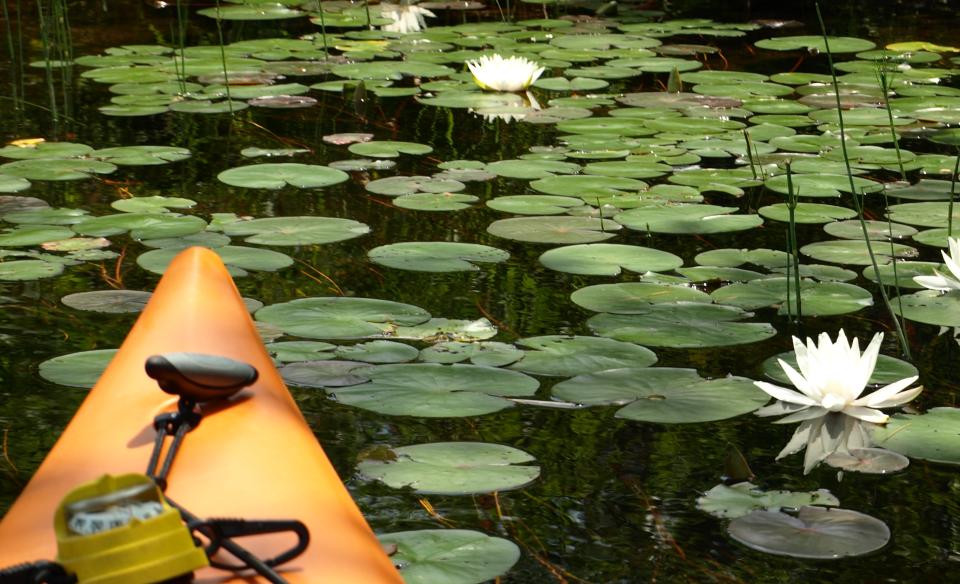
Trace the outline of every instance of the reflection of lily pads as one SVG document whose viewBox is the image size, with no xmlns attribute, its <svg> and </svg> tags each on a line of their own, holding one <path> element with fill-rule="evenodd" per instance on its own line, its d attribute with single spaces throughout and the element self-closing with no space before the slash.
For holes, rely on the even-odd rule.
<svg viewBox="0 0 960 584">
<path fill-rule="evenodd" d="M 471 365 L 422 363 L 375 366 L 363 374 L 370 376 L 371 382 L 336 391 L 335 395 L 338 402 L 385 414 L 427 417 L 457 417 L 481 415 L 511 407 L 515 404 L 503 396 L 533 396 L 539 385 L 535 379 L 516 371 Z"/>
<path fill-rule="evenodd" d="M 614 369 L 579 375 L 553 386 L 552 397 L 586 405 L 626 405 L 616 413 L 616 417 L 658 423 L 689 423 L 719 420 L 741 415 L 757 409 L 769 400 L 769 396 L 757 388 L 750 379 L 732 376 L 715 379 L 704 379 L 693 369 L 651 367 Z"/>
<path fill-rule="evenodd" d="M 744 516 L 755 510 L 779 511 L 782 507 L 795 508 L 807 505 L 838 506 L 840 501 L 826 489 L 821 489 L 811 492 L 796 492 L 776 490 L 772 491 L 764 491 L 749 482 L 742 482 L 729 486 L 722 484 L 713 487 L 697 500 L 697 507 L 712 515 L 723 518 L 732 518 Z"/>
<path fill-rule="evenodd" d="M 647 247 L 618 244 L 596 243 L 566 246 L 549 250 L 540 256 L 539 261 L 548 268 L 567 273 L 590 275 L 602 275 L 615 276 L 620 274 L 623 269 L 638 273 L 649 272 L 669 271 L 682 265 L 682 259 L 671 253 Z"/>
<path fill-rule="evenodd" d="M 274 217 L 235 222 L 223 225 L 223 232 L 229 236 L 247 236 L 245 242 L 266 245 L 291 246 L 325 244 L 354 238 L 368 233 L 370 229 L 367 225 L 353 220 L 336 218 L 307 216 L 305 217 Z"/>
<path fill-rule="evenodd" d="M 643 367 L 651 365 L 658 359 L 655 354 L 647 348 L 631 343 L 600 337 L 551 335 L 520 339 L 516 344 L 524 349 L 522 359 L 514 363 L 510 368 L 537 375 L 567 377 L 585 373 L 590 373 L 610 369 L 629 367 Z"/>
<path fill-rule="evenodd" d="M 318 188 L 340 183 L 348 179 L 349 175 L 343 171 L 319 165 L 312 165 L 292 163 L 269 163 L 237 167 L 221 172 L 217 177 L 220 181 L 230 185 L 251 188 L 279 189 L 288 185 L 303 188 Z"/>
<path fill-rule="evenodd" d="M 886 546 L 891 534 L 885 523 L 873 517 L 850 510 L 805 506 L 800 508 L 797 517 L 778 511 L 756 511 L 733 520 L 728 526 L 728 532 L 735 540 L 752 549 L 771 554 L 812 559 L 836 559 L 867 554 Z"/>
<path fill-rule="evenodd" d="M 75 293 L 64 296 L 61 300 L 64 304 L 74 309 L 105 313 L 134 313 L 142 311 L 151 296 L 150 292 L 135 290 L 100 290 Z"/>
<path fill-rule="evenodd" d="M 397 551 L 389 558 L 397 566 L 406 584 L 434 584 L 440 582 L 463 584 L 477 584 L 495 579 L 509 570 L 520 557 L 520 549 L 508 540 L 491 536 L 475 531 L 448 529 L 435 529 L 392 533 L 378 536 L 383 546 L 396 545 Z"/>
<path fill-rule="evenodd" d="M 390 336 L 398 325 L 416 325 L 427 321 L 430 317 L 429 313 L 415 306 L 384 300 L 347 297 L 319 297 L 298 299 L 265 307 L 256 312 L 256 320 L 276 325 L 289 334 L 310 338 L 356 338 Z"/>
<path fill-rule="evenodd" d="M 489 246 L 455 242 L 405 242 L 376 247 L 367 253 L 373 262 L 395 268 L 415 271 L 434 272 L 467 271 L 476 271 L 480 269 L 475 263 L 498 263 L 509 259 L 509 253 Z"/>
<path fill-rule="evenodd" d="M 588 319 L 587 324 L 598 335 L 624 341 L 634 342 L 642 345 L 687 348 L 734 345 L 755 342 L 767 339 L 775 335 L 776 331 L 770 324 L 759 322 L 739 322 L 752 314 L 736 307 L 697 302 L 677 302 L 648 305 L 643 311 L 632 314 L 620 314 L 600 313 Z"/>
<path fill-rule="evenodd" d="M 503 491 L 519 488 L 535 480 L 539 474 L 539 467 L 521 464 L 535 461 L 534 457 L 523 451 L 504 445 L 479 442 L 438 442 L 389 449 L 392 456 L 362 459 L 356 469 L 365 478 L 382 482 L 393 488 L 413 488 L 417 493 L 455 495 L 477 494 Z"/>
<path fill-rule="evenodd" d="M 103 349 L 74 353 L 53 358 L 41 363 L 39 367 L 39 375 L 43 378 L 54 383 L 74 387 L 90 388 L 94 385 L 117 351 L 116 349 Z"/>
<path fill-rule="evenodd" d="M 900 453 L 909 457 L 950 464 L 960 464 L 960 408 L 937 407 L 929 410 L 923 415 L 896 414 L 890 418 L 887 424 L 871 428 L 871 434 L 875 445 Z"/>
</svg>

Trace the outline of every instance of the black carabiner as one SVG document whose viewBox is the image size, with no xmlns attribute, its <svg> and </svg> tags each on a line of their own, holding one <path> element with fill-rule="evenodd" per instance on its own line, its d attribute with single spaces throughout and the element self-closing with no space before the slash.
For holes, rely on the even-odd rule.
<svg viewBox="0 0 960 584">
<path fill-rule="evenodd" d="M 205 548 L 211 566 L 225 570 L 235 571 L 251 567 L 247 564 L 231 564 L 216 560 L 212 557 L 225 546 L 223 541 L 241 537 L 275 533 L 292 532 L 297 536 L 298 541 L 293 547 L 272 558 L 259 560 L 269 567 L 279 566 L 301 555 L 309 545 L 310 539 L 309 529 L 299 520 L 254 520 L 214 518 L 197 523 L 191 524 L 190 527 L 207 538 L 209 542 Z M 238 554 L 227 548 L 234 555 Z M 239 558 L 246 562 L 245 558 Z"/>
</svg>

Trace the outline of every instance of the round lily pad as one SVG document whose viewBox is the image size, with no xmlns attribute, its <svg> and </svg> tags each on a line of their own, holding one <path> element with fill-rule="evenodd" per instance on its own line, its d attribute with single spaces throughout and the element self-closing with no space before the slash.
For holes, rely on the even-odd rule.
<svg viewBox="0 0 960 584">
<path fill-rule="evenodd" d="M 587 217 L 530 216 L 497 220 L 490 224 L 487 229 L 490 234 L 507 239 L 536 243 L 563 244 L 576 244 L 603 241 L 615 236 L 622 227 L 614 221 Z"/>
<path fill-rule="evenodd" d="M 191 156 L 190 151 L 186 148 L 170 146 L 123 146 L 96 150 L 88 155 L 120 166 L 137 165 L 160 165 L 185 159 Z"/>
<path fill-rule="evenodd" d="M 796 205 L 793 214 L 793 220 L 797 223 L 811 224 L 828 223 L 841 219 L 848 219 L 856 216 L 856 212 L 852 209 L 826 204 L 801 202 Z M 792 219 L 788 204 L 783 203 L 772 204 L 758 209 L 758 213 L 765 218 L 778 221 L 788 222 Z"/>
<path fill-rule="evenodd" d="M 288 334 L 309 338 L 354 338 L 391 336 L 399 325 L 417 325 L 430 320 L 430 314 L 418 307 L 385 300 L 349 297 L 319 297 L 298 299 L 265 307 L 256 312 L 256 319 L 279 327 Z"/>
<path fill-rule="evenodd" d="M 868 474 L 887 474 L 899 471 L 909 466 L 909 459 L 902 455 L 891 450 L 880 448 L 862 448 L 860 449 L 853 449 L 846 453 L 836 452 L 828 456 L 824 461 L 830 466 L 845 471 L 858 472 Z"/>
<path fill-rule="evenodd" d="M 794 278 L 772 277 L 730 284 L 713 291 L 710 295 L 715 302 L 747 309 L 754 309 L 773 306 L 778 307 L 778 314 L 797 314 L 795 283 Z M 804 316 L 822 316 L 848 314 L 873 305 L 873 297 L 870 292 L 858 286 L 842 282 L 817 282 L 806 278 L 800 280 L 801 304 L 800 310 Z"/>
<path fill-rule="evenodd" d="M 3 215 L 3 220 L 11 223 L 24 224 L 57 225 L 71 225 L 79 222 L 83 220 L 87 217 L 87 211 L 83 209 L 63 208 L 33 208 L 14 212 Z"/>
<path fill-rule="evenodd" d="M 0 262 L 0 281 L 28 281 L 57 276 L 62 273 L 64 267 L 63 263 L 34 259 L 26 259 L 22 260 L 10 260 Z"/>
<path fill-rule="evenodd" d="M 960 464 L 960 408 L 936 407 L 921 415 L 896 414 L 884 425 L 871 428 L 871 435 L 876 446 L 888 449 L 909 457 L 949 464 Z"/>
<path fill-rule="evenodd" d="M 361 362 L 337 360 L 321 360 L 299 361 L 287 364 L 278 370 L 286 383 L 300 387 L 321 388 L 334 388 L 345 387 L 367 382 L 369 378 L 365 373 L 371 365 Z M 317 357 L 324 356 L 318 352 Z"/>
<path fill-rule="evenodd" d="M 246 275 L 246 271 L 262 271 L 273 272 L 292 265 L 293 259 L 288 255 L 270 250 L 243 246 L 227 246 L 212 248 L 231 271 L 234 276 Z M 147 252 L 137 257 L 137 264 L 145 270 L 158 274 L 163 274 L 171 261 L 182 251 L 177 248 L 159 248 Z"/>
<path fill-rule="evenodd" d="M 458 193 L 442 192 L 444 193 L 417 193 L 398 196 L 394 202 L 397 207 L 414 210 L 425 211 L 456 211 L 469 208 L 470 204 L 479 200 L 477 196 Z"/>
<path fill-rule="evenodd" d="M 536 180 L 530 183 L 530 187 L 540 192 L 551 195 L 584 197 L 620 194 L 645 190 L 649 186 L 644 182 L 636 179 L 593 175 L 559 175 Z"/>
<path fill-rule="evenodd" d="M 142 311 L 152 295 L 149 291 L 129 290 L 118 289 L 116 290 L 100 290 L 75 293 L 64 296 L 61 300 L 64 304 L 74 309 L 105 313 L 134 313 Z"/>
<path fill-rule="evenodd" d="M 510 253 L 489 246 L 455 242 L 403 242 L 376 247 L 367 253 L 372 262 L 395 268 L 416 271 L 433 272 L 476 271 L 480 269 L 477 263 L 497 263 L 505 261 L 510 257 Z"/>
<path fill-rule="evenodd" d="M 118 166 L 107 162 L 85 159 L 40 159 L 19 160 L 0 165 L 0 174 L 32 180 L 51 181 L 79 180 L 89 178 L 95 175 L 113 173 Z"/>
<path fill-rule="evenodd" d="M 486 206 L 499 211 L 523 215 L 553 215 L 566 213 L 571 210 L 584 205 L 583 200 L 572 197 L 548 195 L 510 195 L 496 197 L 487 201 Z"/>
<path fill-rule="evenodd" d="M 353 220 L 327 217 L 303 216 L 305 217 L 273 217 L 233 222 L 223 226 L 223 233 L 229 236 L 246 236 L 245 242 L 264 245 L 287 246 L 316 245 L 337 242 L 361 236 L 369 232 L 370 228 L 364 224 Z"/>
<path fill-rule="evenodd" d="M 166 212 L 170 209 L 177 209 L 190 208 L 196 205 L 196 201 L 190 199 L 178 197 L 154 196 L 147 197 L 136 197 L 125 199 L 120 199 L 111 203 L 111 207 L 120 211 L 131 213 L 161 213 Z"/>
<path fill-rule="evenodd" d="M 324 166 L 292 163 L 266 163 L 233 168 L 222 172 L 217 175 L 218 180 L 227 184 L 234 186 L 253 188 L 280 189 L 288 185 L 300 188 L 318 188 L 340 183 L 348 179 L 349 175 L 343 171 Z"/>
<path fill-rule="evenodd" d="M 478 584 L 495 579 L 509 570 L 520 558 L 520 549 L 508 540 L 490 536 L 477 531 L 450 529 L 435 529 L 392 533 L 378 536 L 381 543 L 385 546 L 395 545 L 397 551 L 389 558 L 398 568 L 405 584 L 434 584 L 440 582 L 462 584 Z"/>
<path fill-rule="evenodd" d="M 650 283 L 644 282 L 621 282 L 613 284 L 599 284 L 578 289 L 571 294 L 571 300 L 578 305 L 592 311 L 622 314 L 645 313 L 651 303 L 676 302 L 680 301 L 693 302 L 710 302 L 710 297 L 707 293 L 689 286 Z"/>
<path fill-rule="evenodd" d="M 71 229 L 67 227 L 47 225 L 30 225 L 28 224 L 0 233 L 0 247 L 18 247 L 38 245 L 46 242 L 67 239 L 73 235 Z"/>
<path fill-rule="evenodd" d="M 790 186 L 787 175 L 780 175 L 767 179 L 763 184 L 769 189 L 782 194 L 789 194 L 791 186 L 794 195 L 801 197 L 840 197 L 842 193 L 851 193 L 851 178 L 845 175 L 833 174 L 795 174 L 790 177 Z M 883 185 L 874 181 L 859 177 L 852 177 L 853 187 L 858 194 L 876 192 L 882 190 Z"/>
<path fill-rule="evenodd" d="M 107 237 L 129 232 L 130 237 L 137 240 L 176 237 L 191 235 L 203 231 L 207 223 L 197 216 L 183 216 L 166 213 L 121 213 L 119 214 L 93 217 L 73 225 L 73 230 L 82 235 L 98 237 Z"/>
<path fill-rule="evenodd" d="M 469 360 L 471 364 L 495 367 L 502 367 L 515 362 L 524 356 L 524 352 L 511 344 L 498 342 L 472 342 L 442 341 L 423 349 L 420 353 L 419 359 L 424 362 L 449 364 L 458 363 Z"/>
<path fill-rule="evenodd" d="M 92 388 L 116 353 L 117 349 L 103 349 L 74 353 L 53 358 L 41 363 L 39 367 L 39 375 L 43 378 L 54 383 L 73 387 Z"/>
<path fill-rule="evenodd" d="M 867 40 L 853 37 L 827 37 L 826 42 L 823 36 L 817 35 L 808 35 L 804 36 L 787 36 L 761 40 L 755 43 L 756 47 L 779 51 L 804 50 L 819 53 L 826 53 L 828 46 L 831 53 L 855 53 L 875 48 L 875 43 Z"/>
<path fill-rule="evenodd" d="M 504 445 L 479 442 L 439 442 L 394 448 L 390 449 L 389 455 L 361 460 L 356 470 L 367 479 L 380 481 L 394 488 L 411 488 L 416 492 L 428 494 L 461 495 L 488 493 L 516 489 L 529 484 L 539 476 L 539 467 L 522 464 L 535 461 L 534 457 L 523 451 Z"/>
<path fill-rule="evenodd" d="M 647 305 L 641 313 L 639 307 L 634 314 L 620 314 L 600 313 L 588 319 L 587 324 L 597 335 L 648 346 L 658 346 L 680 348 L 693 348 L 742 344 L 760 341 L 774 336 L 777 332 L 769 323 L 740 321 L 753 314 L 736 307 L 698 302 L 676 302 Z"/>
<path fill-rule="evenodd" d="M 368 141 L 370 142 L 356 143 L 352 144 L 347 148 L 350 152 L 359 156 L 364 156 L 376 158 L 397 158 L 401 153 L 411 155 L 421 155 L 428 154 L 434 150 L 430 146 L 422 144 L 408 142 L 390 141 Z"/>
<path fill-rule="evenodd" d="M 864 239 L 864 226 L 866 226 L 867 235 L 870 240 L 881 241 L 887 239 L 894 239 L 898 240 L 911 237 L 918 232 L 915 228 L 902 224 L 885 221 L 864 220 L 863 224 L 858 220 L 832 222 L 824 226 L 824 231 L 833 236 L 848 239 Z"/>
<path fill-rule="evenodd" d="M 871 255 L 880 264 L 890 263 L 893 257 L 902 258 L 911 258 L 919 255 L 916 249 L 907 245 L 882 241 L 871 241 L 869 249 L 865 240 L 831 240 L 807 244 L 800 248 L 801 253 L 820 261 L 849 265 L 872 265 Z"/>
<path fill-rule="evenodd" d="M 742 482 L 729 486 L 720 484 L 713 487 L 697 500 L 697 507 L 714 516 L 724 518 L 734 518 L 744 516 L 755 510 L 779 511 L 782 507 L 795 508 L 805 505 L 838 506 L 840 501 L 826 489 L 809 492 L 795 492 L 778 490 L 764 491 L 749 482 Z"/>
<path fill-rule="evenodd" d="M 763 219 L 758 215 L 734 214 L 738 209 L 734 207 L 723 207 L 714 205 L 698 204 L 680 205 L 653 205 L 636 208 L 615 215 L 614 220 L 631 229 L 645 232 L 679 234 L 696 234 L 719 233 L 747 230 L 763 224 Z"/>
<path fill-rule="evenodd" d="M 750 379 L 733 376 L 715 379 L 704 379 L 693 369 L 651 367 L 614 369 L 579 375 L 554 386 L 552 392 L 554 398 L 586 405 L 628 404 L 616 412 L 616 417 L 640 421 L 660 423 L 689 423 L 719 420 L 741 415 L 756 410 L 769 400 L 769 396 L 757 388 Z"/>
<path fill-rule="evenodd" d="M 901 296 L 890 299 L 892 310 L 907 319 L 913 321 L 946 327 L 960 327 L 960 293 L 955 291 L 944 294 L 934 290 L 922 290 L 915 293 Z"/>
<path fill-rule="evenodd" d="M 580 171 L 580 165 L 575 163 L 553 160 L 534 160 L 521 159 L 517 160 L 505 160 L 493 162 L 486 166 L 486 170 L 499 176 L 508 178 L 527 179 L 531 180 L 549 177 L 559 174 L 564 175 L 575 174 Z"/>
<path fill-rule="evenodd" d="M 945 202 L 928 202 L 906 203 L 887 206 L 887 215 L 890 220 L 910 225 L 923 227 L 946 228 L 951 221 L 950 204 Z M 960 225 L 960 205 L 954 205 L 952 211 L 952 225 Z"/>
<path fill-rule="evenodd" d="M 515 405 L 504 396 L 534 396 L 539 384 L 536 380 L 522 373 L 495 368 L 461 364 L 447 365 L 431 363 L 411 364 L 379 365 L 363 373 L 371 378 L 371 382 L 336 391 L 335 396 L 338 402 L 385 414 L 426 417 L 461 417 L 488 414 Z"/>
<path fill-rule="evenodd" d="M 347 360 L 378 364 L 389 363 L 401 363 L 411 361 L 417 358 L 420 352 L 416 348 L 406 344 L 393 341 L 381 340 L 375 340 L 353 345 L 337 347 L 334 352 L 337 358 Z"/>
<path fill-rule="evenodd" d="M 935 276 L 935 270 L 943 270 L 943 265 L 936 262 L 901 261 L 878 266 L 879 278 L 884 285 L 911 289 L 922 289 L 926 287 L 918 283 L 912 278 L 916 276 Z M 863 277 L 875 282 L 877 281 L 877 274 L 872 266 L 866 266 L 862 272 Z"/>
<path fill-rule="evenodd" d="M 547 336 L 525 338 L 517 341 L 517 345 L 523 348 L 522 358 L 510 366 L 513 369 L 537 375 L 565 377 L 611 369 L 627 367 L 642 367 L 653 365 L 657 359 L 656 355 L 648 349 L 637 344 L 600 337 L 551 335 Z"/>
<path fill-rule="evenodd" d="M 650 271 L 656 272 L 672 270 L 682 265 L 682 259 L 671 253 L 647 247 L 618 244 L 596 243 L 566 246 L 549 250 L 540 256 L 539 261 L 548 268 L 562 272 L 589 275 L 602 275 L 615 276 L 620 274 L 623 269 L 639 273 Z"/>
<path fill-rule="evenodd" d="M 18 192 L 28 188 L 32 185 L 27 179 L 0 173 L 0 193 L 9 193 Z"/>
<path fill-rule="evenodd" d="M 420 192 L 427 193 L 445 193 L 461 191 L 467 186 L 460 181 L 445 179 L 438 179 L 426 176 L 394 176 L 371 181 L 365 185 L 366 190 L 373 193 L 389 196 L 398 196 Z"/>
<path fill-rule="evenodd" d="M 855 511 L 811 506 L 802 506 L 796 517 L 779 511 L 754 511 L 747 515 L 732 520 L 728 526 L 728 532 L 735 540 L 752 549 L 770 554 L 812 559 L 836 559 L 867 554 L 885 546 L 890 538 L 890 531 L 886 524 L 875 518 Z"/>
<path fill-rule="evenodd" d="M 314 341 L 279 341 L 267 344 L 265 347 L 270 354 L 277 360 L 284 363 L 317 360 L 328 360 L 334 357 L 334 351 L 338 346 L 330 343 Z"/>
</svg>

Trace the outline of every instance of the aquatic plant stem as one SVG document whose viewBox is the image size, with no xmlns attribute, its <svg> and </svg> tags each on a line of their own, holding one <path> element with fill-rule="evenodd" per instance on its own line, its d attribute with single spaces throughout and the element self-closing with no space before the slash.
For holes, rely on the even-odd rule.
<svg viewBox="0 0 960 584">
<path fill-rule="evenodd" d="M 217 12 L 217 17 L 215 20 L 222 65 L 223 75 L 223 79 L 227 102 L 231 116 L 235 114 L 233 107 L 229 81 L 229 77 L 226 56 L 220 13 L 221 8 L 220 1 L 216 0 L 215 4 Z"/>
<path fill-rule="evenodd" d="M 22 53 L 18 53 L 16 45 L 14 43 L 14 35 L 12 27 L 12 21 L 7 2 L 2 2 L 2 14 L 6 26 L 8 51 L 11 64 L 11 91 L 15 110 L 21 111 L 20 98 L 23 94 L 22 89 L 23 80 L 22 69 Z M 19 26 L 19 19 L 18 17 L 17 38 L 20 39 L 22 35 L 22 31 Z M 19 16 L 19 1 L 17 4 L 17 11 Z"/>
<path fill-rule="evenodd" d="M 958 153 L 952 175 L 951 176 L 951 180 L 950 197 L 948 207 L 948 218 L 947 235 L 948 237 L 952 236 L 953 210 L 958 172 L 960 172 L 960 148 L 958 148 Z"/>
<path fill-rule="evenodd" d="M 317 12 L 319 13 L 321 30 L 321 35 L 324 51 L 324 58 L 326 61 L 329 57 L 329 48 L 328 48 L 326 32 L 324 11 L 322 5 L 322 0 L 316 0 Z"/>
<path fill-rule="evenodd" d="M 54 129 L 54 134 L 58 134 L 59 122 L 59 111 L 53 79 L 52 62 L 52 50 L 51 41 L 48 28 L 48 20 L 45 16 L 44 6 L 42 1 L 38 1 L 37 5 L 41 44 L 43 49 L 49 105 Z"/>
<path fill-rule="evenodd" d="M 887 114 L 888 124 L 891 134 L 901 177 L 901 180 L 906 181 L 907 179 L 899 145 L 899 137 L 896 132 L 894 124 L 892 110 L 890 106 L 888 91 L 889 91 L 889 79 L 881 61 L 880 69 L 878 71 L 878 76 L 881 86 L 881 90 L 883 95 L 884 105 Z"/>
<path fill-rule="evenodd" d="M 882 299 L 892 318 L 902 352 L 907 359 L 912 359 L 909 346 L 902 326 L 891 304 L 885 288 L 882 283 L 879 267 L 873 250 L 863 212 L 863 203 L 858 198 L 849 157 L 846 145 L 846 137 L 839 86 L 825 25 L 821 12 L 819 2 L 815 2 L 815 8 L 823 39 L 835 96 L 840 132 L 840 142 L 855 211 L 857 212 L 868 253 Z"/>
<path fill-rule="evenodd" d="M 802 316 L 801 291 L 801 280 L 799 266 L 799 253 L 797 236 L 795 211 L 798 203 L 798 195 L 793 188 L 791 166 L 789 160 L 786 165 L 787 177 L 788 201 L 787 205 L 789 214 L 788 221 L 788 227 L 789 249 L 793 266 L 793 274 L 796 303 L 796 317 L 795 321 L 799 326 Z M 788 270 L 788 300 L 789 298 L 789 289 L 790 275 Z"/>
</svg>

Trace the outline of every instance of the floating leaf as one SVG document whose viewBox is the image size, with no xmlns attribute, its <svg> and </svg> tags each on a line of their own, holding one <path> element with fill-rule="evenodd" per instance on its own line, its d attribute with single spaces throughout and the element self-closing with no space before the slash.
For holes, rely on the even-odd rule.
<svg viewBox="0 0 960 584">
<path fill-rule="evenodd" d="M 510 366 L 513 369 L 537 375 L 566 377 L 605 370 L 627 367 L 642 367 L 653 365 L 657 359 L 656 355 L 648 349 L 637 344 L 599 337 L 550 335 L 546 336 L 525 338 L 517 341 L 517 345 L 524 348 L 521 359 Z"/>
<path fill-rule="evenodd" d="M 320 388 L 345 387 L 367 382 L 369 378 L 366 373 L 371 365 L 361 362 L 348 361 L 306 360 L 287 364 L 280 368 L 279 371 L 285 382 L 293 386 Z"/>
<path fill-rule="evenodd" d="M 475 263 L 497 263 L 505 261 L 511 257 L 509 253 L 489 246 L 455 242 L 403 242 L 376 247 L 368 252 L 369 259 L 376 263 L 399 269 L 428 272 L 475 271 L 481 269 Z"/>
<path fill-rule="evenodd" d="M 155 196 L 148 197 L 136 197 L 125 199 L 120 199 L 111 203 L 111 207 L 120 211 L 131 213 L 160 213 L 167 212 L 170 208 L 177 209 L 190 208 L 196 205 L 196 201 L 189 199 L 177 197 Z"/>
<path fill-rule="evenodd" d="M 302 298 L 283 303 L 271 305 L 257 311 L 256 316 L 257 320 L 278 326 L 288 334 L 309 338 L 354 338 L 391 336 L 399 325 L 409 326 L 424 323 L 430 319 L 429 313 L 415 306 L 384 300 L 348 297 L 322 297 L 318 298 Z"/>
<path fill-rule="evenodd" d="M 674 254 L 651 248 L 629 245 L 596 243 L 589 244 L 566 246 L 549 250 L 540 256 L 539 261 L 548 268 L 567 273 L 590 275 L 602 275 L 615 276 L 620 274 L 623 269 L 638 273 L 649 272 L 669 271 L 682 265 L 682 259 Z"/>
<path fill-rule="evenodd" d="M 24 225 L 13 229 L 7 230 L 0 234 L 0 247 L 18 247 L 38 245 L 46 242 L 62 240 L 70 237 L 74 234 L 71 229 L 67 227 L 46 225 Z"/>
<path fill-rule="evenodd" d="M 270 343 L 265 346 L 268 352 L 277 360 L 285 363 L 318 360 L 332 359 L 337 345 L 329 343 L 314 341 L 284 341 Z"/>
<path fill-rule="evenodd" d="M 247 236 L 244 241 L 257 244 L 283 246 L 317 245 L 341 241 L 361 236 L 369 232 L 370 228 L 365 224 L 348 219 L 306 216 L 304 217 L 274 217 L 235 222 L 223 225 L 223 232 L 230 236 Z"/>
<path fill-rule="evenodd" d="M 764 491 L 749 482 L 742 482 L 729 486 L 719 483 L 697 499 L 697 507 L 714 516 L 724 518 L 734 518 L 744 516 L 755 510 L 779 511 L 782 507 L 795 508 L 806 505 L 839 506 L 839 500 L 825 489 L 809 492 L 795 492 L 778 490 Z"/>
<path fill-rule="evenodd" d="M 693 369 L 651 367 L 614 369 L 579 375 L 554 386 L 552 392 L 553 398 L 589 405 L 628 404 L 616 412 L 616 417 L 656 423 L 689 423 L 719 420 L 741 415 L 756 410 L 769 400 L 769 396 L 757 388 L 750 379 L 739 377 L 730 377 L 715 379 L 704 379 Z"/>
<path fill-rule="evenodd" d="M 909 466 L 909 459 L 902 455 L 892 451 L 880 448 L 861 448 L 851 450 L 847 453 L 835 452 L 827 457 L 824 461 L 830 466 L 846 471 L 870 474 L 887 474 L 899 471 Z"/>
<path fill-rule="evenodd" d="M 191 156 L 190 150 L 185 148 L 169 146 L 125 146 L 95 150 L 89 156 L 121 166 L 132 165 L 161 165 L 186 159 Z"/>
<path fill-rule="evenodd" d="M 694 234 L 720 233 L 747 230 L 763 224 L 762 218 L 758 215 L 733 214 L 738 208 L 700 204 L 680 205 L 651 205 L 625 211 L 614 216 L 614 220 L 631 229 L 653 233 Z"/>
<path fill-rule="evenodd" d="M 804 50 L 814 53 L 826 53 L 828 45 L 830 53 L 854 53 L 873 49 L 876 45 L 868 40 L 851 37 L 828 37 L 825 43 L 823 36 L 814 35 L 806 36 L 787 36 L 761 40 L 755 43 L 756 47 L 779 51 Z"/>
<path fill-rule="evenodd" d="M 34 159 L 20 160 L 0 165 L 0 174 L 32 180 L 60 181 L 85 179 L 97 174 L 110 174 L 118 168 L 113 164 L 96 160 L 69 158 L 71 159 Z"/>
<path fill-rule="evenodd" d="M 523 487 L 539 477 L 539 467 L 521 464 L 535 461 L 534 457 L 523 451 L 504 445 L 479 442 L 438 442 L 394 448 L 390 449 L 393 455 L 386 460 L 368 458 L 359 462 L 356 470 L 367 479 L 380 481 L 393 488 L 410 488 L 419 493 L 450 495 L 478 494 L 504 491 Z"/>
<path fill-rule="evenodd" d="M 497 220 L 490 224 L 487 229 L 489 234 L 508 239 L 536 243 L 567 244 L 588 243 L 602 241 L 614 237 L 621 226 L 616 222 L 587 217 L 530 216 Z"/>
<path fill-rule="evenodd" d="M 571 300 L 577 305 L 596 312 L 607 312 L 621 314 L 646 313 L 652 303 L 681 302 L 711 302 L 710 297 L 707 293 L 689 286 L 638 282 L 622 282 L 613 284 L 599 284 L 578 289 L 571 294 Z"/>
<path fill-rule="evenodd" d="M 394 544 L 397 550 L 391 557 L 391 561 L 397 565 L 405 584 L 432 584 L 440 582 L 463 584 L 478 584 L 494 579 L 504 574 L 516 563 L 520 556 L 520 550 L 515 544 L 505 539 L 489 536 L 481 532 L 451 529 L 435 529 L 392 533 L 378 536 L 384 546 Z"/>
<path fill-rule="evenodd" d="M 273 272 L 292 265 L 293 259 L 288 255 L 270 250 L 241 246 L 229 246 L 216 247 L 212 250 L 218 254 L 234 276 L 241 276 L 246 275 L 246 271 L 262 271 Z M 181 249 L 172 247 L 151 250 L 137 257 L 137 264 L 145 270 L 158 274 L 163 274 L 171 261 L 180 253 Z"/>
<path fill-rule="evenodd" d="M 867 554 L 886 546 L 891 534 L 885 523 L 873 517 L 850 510 L 803 506 L 796 517 L 777 511 L 756 511 L 733 520 L 728 526 L 728 532 L 735 540 L 752 549 L 771 554 L 812 559 L 836 559 Z"/>
<path fill-rule="evenodd" d="M 218 180 L 233 186 L 252 188 L 279 189 L 288 185 L 300 188 L 319 188 L 345 182 L 350 176 L 343 171 L 324 166 L 292 163 L 266 163 L 233 168 L 222 172 L 217 175 Z"/>
<path fill-rule="evenodd" d="M 338 402 L 389 415 L 400 415 L 426 417 L 461 417 L 487 414 L 514 406 L 513 402 L 503 396 L 534 396 L 539 384 L 536 380 L 519 372 L 472 365 L 423 363 L 376 366 L 363 374 L 370 377 L 371 382 L 336 391 L 335 397 Z"/>
<path fill-rule="evenodd" d="M 152 295 L 150 292 L 135 290 L 101 290 L 75 293 L 64 296 L 61 300 L 65 305 L 78 310 L 106 313 L 134 313 L 142 311 Z"/>
<path fill-rule="evenodd" d="M 102 349 L 69 354 L 46 360 L 39 365 L 39 375 L 43 378 L 54 383 L 73 387 L 92 388 L 116 353 L 117 349 Z"/>
<path fill-rule="evenodd" d="M 165 213 L 121 213 L 121 214 L 92 217 L 74 225 L 73 230 L 82 235 L 98 237 L 107 237 L 128 232 L 132 239 L 154 239 L 185 236 L 201 232 L 206 227 L 206 223 L 201 218 L 194 216 L 182 216 Z"/>
<path fill-rule="evenodd" d="M 377 158 L 397 158 L 401 153 L 412 155 L 422 155 L 431 153 L 433 148 L 429 146 L 417 143 L 393 141 L 372 141 L 368 142 L 351 144 L 348 149 L 350 152 L 359 156 L 367 156 Z"/>
<path fill-rule="evenodd" d="M 63 271 L 64 265 L 61 263 L 32 259 L 20 260 L 0 261 L 0 281 L 28 281 L 57 276 Z"/>
<path fill-rule="evenodd" d="M 771 277 L 723 286 L 710 294 L 714 302 L 735 306 L 745 309 L 755 309 L 765 307 L 778 307 L 778 314 L 797 314 L 795 302 L 795 282 L 792 278 L 780 277 Z M 873 298 L 870 292 L 858 286 L 841 282 L 817 282 L 807 279 L 801 279 L 800 286 L 802 303 L 801 308 L 802 314 L 806 316 L 826 316 L 852 313 L 873 305 Z"/>
<path fill-rule="evenodd" d="M 515 362 L 524 356 L 524 352 L 510 344 L 497 342 L 472 342 L 442 341 L 424 349 L 420 353 L 419 359 L 424 362 L 449 364 L 462 362 L 468 360 L 473 364 L 494 367 L 501 367 Z"/>
</svg>

